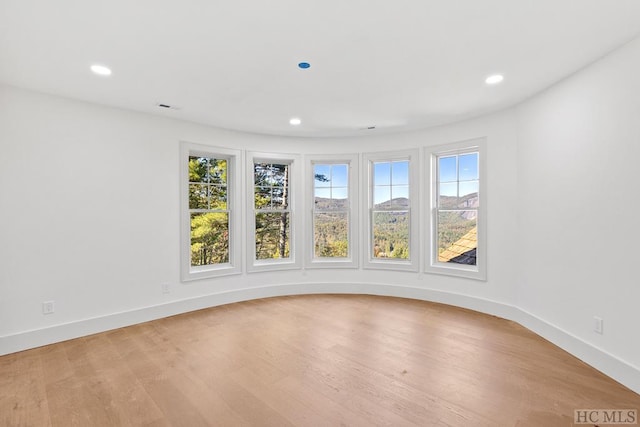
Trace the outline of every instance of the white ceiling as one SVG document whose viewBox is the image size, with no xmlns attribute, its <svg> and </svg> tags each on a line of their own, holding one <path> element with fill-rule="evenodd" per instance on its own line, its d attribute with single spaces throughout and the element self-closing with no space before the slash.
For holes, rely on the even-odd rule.
<svg viewBox="0 0 640 427">
<path fill-rule="evenodd" d="M 53 94 L 226 128 L 259 133 L 293 136 L 343 136 L 409 130 L 453 122 L 514 105 L 590 63 L 640 33 L 640 0 L 147 0 L 0 0 L 0 82 Z M 110 77 L 97 77 L 88 70 L 93 63 L 108 65 L 114 72 Z M 483 80 L 493 72 L 505 75 L 504 83 L 490 87 Z M 159 108 L 158 102 L 180 107 L 178 111 Z M 290 126 L 290 117 L 302 118 L 301 126 Z M 303 60 L 312 66 L 304 71 L 296 66 Z M 373 125 L 376 130 L 362 130 Z"/>
</svg>

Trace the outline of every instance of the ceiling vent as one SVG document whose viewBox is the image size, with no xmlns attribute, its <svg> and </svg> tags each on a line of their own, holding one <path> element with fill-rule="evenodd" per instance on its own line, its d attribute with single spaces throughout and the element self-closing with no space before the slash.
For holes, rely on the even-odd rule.
<svg viewBox="0 0 640 427">
<path fill-rule="evenodd" d="M 168 105 L 170 104 L 161 103 L 157 103 L 156 106 L 161 108 L 163 109 L 180 110 L 181 108 L 176 106 Z"/>
</svg>

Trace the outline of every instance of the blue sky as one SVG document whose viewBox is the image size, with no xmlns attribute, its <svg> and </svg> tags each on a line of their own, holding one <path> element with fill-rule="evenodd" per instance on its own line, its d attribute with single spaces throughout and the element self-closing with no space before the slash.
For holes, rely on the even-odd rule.
<svg viewBox="0 0 640 427">
<path fill-rule="evenodd" d="M 400 160 L 402 161 L 384 162 L 375 162 L 373 169 L 373 193 L 374 204 L 378 204 L 396 198 L 409 198 L 409 160 Z"/>
<path fill-rule="evenodd" d="M 440 195 L 447 196 L 462 196 L 473 193 L 478 192 L 479 188 L 478 178 L 478 152 L 460 155 L 444 156 L 439 158 L 438 167 L 438 178 Z M 385 162 L 375 162 L 373 166 L 373 189 L 374 205 L 396 198 L 409 197 L 409 160 L 404 160 Z M 347 164 L 314 164 L 314 173 L 327 177 L 330 181 L 324 182 L 315 179 L 315 197 L 342 199 L 348 198 L 348 172 L 349 168 Z"/>
<path fill-rule="evenodd" d="M 314 175 L 322 175 L 330 180 L 326 182 L 323 182 L 316 179 L 314 182 L 315 188 L 315 197 L 339 199 L 346 199 L 348 196 L 348 164 L 314 164 Z"/>
<path fill-rule="evenodd" d="M 461 197 L 473 193 L 478 192 L 479 188 L 478 178 L 478 153 L 470 153 L 468 154 L 439 157 L 438 168 L 439 194 L 443 196 L 457 196 Z"/>
</svg>

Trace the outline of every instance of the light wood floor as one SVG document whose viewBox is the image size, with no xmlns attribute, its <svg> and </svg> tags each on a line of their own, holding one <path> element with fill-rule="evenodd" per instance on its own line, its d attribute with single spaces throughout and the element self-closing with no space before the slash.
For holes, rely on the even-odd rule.
<svg viewBox="0 0 640 427">
<path fill-rule="evenodd" d="M 367 296 L 312 295 L 249 301 L 195 312 L 0 357 L 0 422 L 4 426 L 222 426 L 373 426 L 572 426 L 574 408 L 640 409 L 640 396 L 629 390 L 513 322 L 457 308 L 415 300 Z"/>
</svg>

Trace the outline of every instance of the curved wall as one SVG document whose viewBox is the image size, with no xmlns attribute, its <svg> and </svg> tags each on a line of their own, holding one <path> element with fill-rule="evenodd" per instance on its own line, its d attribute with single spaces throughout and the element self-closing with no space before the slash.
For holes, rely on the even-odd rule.
<svg viewBox="0 0 640 427">
<path fill-rule="evenodd" d="M 316 283 L 372 283 L 437 290 L 510 304 L 514 301 L 515 257 L 509 246 L 511 237 L 515 234 L 515 136 L 512 111 L 459 126 L 418 133 L 338 140 L 288 139 L 230 132 L 163 118 L 63 99 L 4 86 L 2 93 L 3 128 L 2 132 L 3 154 L 1 163 L 3 204 L 1 273 L 4 284 L 0 326 L 0 337 L 93 318 L 242 289 L 287 284 L 308 285 L 310 293 Z M 489 249 L 488 282 L 482 282 L 441 276 L 393 271 L 315 269 L 254 273 L 181 283 L 179 277 L 179 141 L 260 151 L 307 154 L 368 152 L 417 147 L 479 137 L 487 136 L 489 205 L 492 213 L 488 220 Z M 42 316 L 41 302 L 55 299 L 57 311 L 52 315 Z M 171 292 L 163 295 L 161 283 L 169 283 Z"/>
<path fill-rule="evenodd" d="M 547 255 L 540 247 L 539 228 L 527 228 L 538 218 L 531 215 L 529 200 L 544 203 L 533 184 L 540 170 L 546 170 L 545 147 L 535 133 L 544 119 L 540 112 L 556 101 L 547 94 L 520 107 L 454 125 L 417 132 L 342 139 L 302 139 L 269 137 L 215 129 L 177 120 L 99 106 L 0 85 L 0 191 L 2 198 L 0 229 L 0 354 L 6 353 L 204 307 L 253 298 L 314 292 L 363 293 L 425 299 L 466 307 L 518 321 L 629 386 L 640 391 L 637 349 L 627 347 L 622 336 L 613 335 L 609 341 L 593 343 L 575 325 L 584 321 L 572 313 L 556 313 L 552 286 L 564 286 L 550 274 L 538 272 L 528 276 L 532 268 L 542 268 Z M 447 143 L 480 137 L 487 137 L 488 269 L 486 282 L 430 274 L 358 269 L 344 270 L 308 269 L 244 274 L 184 283 L 179 282 L 179 141 L 250 150 L 306 154 L 375 152 Z M 56 300 L 55 314 L 42 315 L 42 301 Z M 170 293 L 163 295 L 161 283 L 169 283 Z M 519 215 L 524 216 L 527 227 L 519 227 Z M 524 193 L 520 191 L 519 180 L 524 179 Z M 581 295 L 566 293 L 573 296 L 579 305 Z M 427 223 L 423 212 L 420 224 Z M 523 153 L 517 153 L 523 140 Z"/>
<path fill-rule="evenodd" d="M 616 374 L 612 368 L 605 372 L 637 391 L 640 391 L 640 343 L 638 339 L 640 290 L 636 262 L 640 234 L 638 224 L 640 201 L 637 191 L 640 156 L 640 38 L 625 46 L 520 106 L 516 110 L 518 133 L 518 240 L 521 244 L 516 305 L 523 311 L 534 314 L 559 330 L 565 331 L 589 347 L 599 349 L 608 357 L 625 363 L 632 373 Z M 594 316 L 603 319 L 603 334 L 594 332 Z M 600 362 L 589 357 L 581 356 L 586 361 L 597 366 Z M 580 355 L 572 346 L 564 346 L 570 352 Z"/>
</svg>

